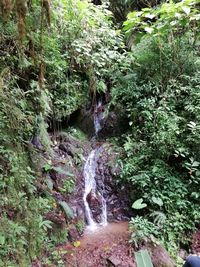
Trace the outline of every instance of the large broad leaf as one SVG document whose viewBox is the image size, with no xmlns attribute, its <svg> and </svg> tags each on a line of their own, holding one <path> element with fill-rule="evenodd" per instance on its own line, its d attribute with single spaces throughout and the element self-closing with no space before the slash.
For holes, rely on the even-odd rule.
<svg viewBox="0 0 200 267">
<path fill-rule="evenodd" d="M 145 203 L 143 203 L 143 199 L 141 198 L 137 200 L 133 203 L 132 208 L 137 209 L 142 209 L 146 207 L 148 205 Z"/>
<path fill-rule="evenodd" d="M 147 250 L 142 250 L 138 252 L 135 252 L 135 255 L 137 267 L 153 267 L 153 265 L 151 259 Z"/>
<path fill-rule="evenodd" d="M 154 197 L 153 195 L 152 200 L 153 202 L 161 207 L 162 205 L 163 207 L 163 202 L 161 198 L 157 197 Z"/>
<path fill-rule="evenodd" d="M 186 6 L 183 6 L 182 8 L 184 12 L 188 15 L 190 14 L 191 8 Z"/>
<path fill-rule="evenodd" d="M 0 245 L 4 246 L 3 245 L 5 244 L 5 239 L 6 241 L 5 236 L 3 236 L 0 232 Z"/>
<path fill-rule="evenodd" d="M 73 211 L 65 201 L 60 201 L 59 203 L 60 205 L 63 209 L 66 215 L 69 219 L 73 219 L 74 218 L 74 214 Z"/>
</svg>

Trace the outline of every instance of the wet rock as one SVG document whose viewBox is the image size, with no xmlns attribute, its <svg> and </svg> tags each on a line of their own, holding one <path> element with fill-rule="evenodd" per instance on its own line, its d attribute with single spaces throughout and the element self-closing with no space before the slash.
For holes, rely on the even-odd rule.
<svg viewBox="0 0 200 267">
<path fill-rule="evenodd" d="M 61 143 L 59 146 L 59 149 L 65 152 L 70 156 L 71 156 L 73 159 L 74 155 L 71 150 L 69 146 L 65 144 Z"/>
<path fill-rule="evenodd" d="M 110 256 L 107 260 L 108 264 L 110 264 L 110 265 L 115 267 L 118 266 L 123 266 L 120 264 L 122 264 L 121 260 L 118 259 L 114 256 Z"/>
<path fill-rule="evenodd" d="M 33 136 L 31 140 L 32 145 L 36 147 L 37 149 L 44 150 L 44 147 L 42 145 L 38 136 Z"/>
<path fill-rule="evenodd" d="M 98 208 L 99 204 L 100 206 L 101 201 L 99 195 L 98 197 L 96 196 L 91 192 L 87 195 L 87 201 L 89 204 L 92 210 L 93 208 Z"/>
<path fill-rule="evenodd" d="M 49 172 L 49 175 L 51 179 L 55 182 L 57 181 L 57 172 L 53 169 L 52 168 Z"/>
<path fill-rule="evenodd" d="M 92 214 L 96 222 L 97 220 L 98 224 L 101 220 L 102 208 L 102 197 L 100 195 L 96 196 L 93 192 L 90 192 L 87 196 L 87 198 L 86 198 L 90 208 L 92 212 Z"/>
<path fill-rule="evenodd" d="M 91 191 L 86 197 L 87 202 L 90 203 L 93 197 L 94 197 Z"/>
<path fill-rule="evenodd" d="M 129 199 L 127 193 L 126 188 L 120 188 L 116 186 L 115 181 L 113 178 L 112 168 L 116 165 L 116 158 L 118 154 L 116 153 L 110 144 L 104 144 L 100 153 L 97 164 L 96 173 L 96 177 L 97 189 L 106 200 L 107 206 L 107 213 L 108 221 L 114 221 L 126 219 L 130 217 L 129 212 L 128 205 L 129 207 Z"/>
</svg>

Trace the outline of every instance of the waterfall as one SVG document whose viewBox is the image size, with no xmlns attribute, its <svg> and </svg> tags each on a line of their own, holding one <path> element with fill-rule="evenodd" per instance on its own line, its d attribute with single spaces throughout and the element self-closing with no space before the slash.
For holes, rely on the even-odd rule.
<svg viewBox="0 0 200 267">
<path fill-rule="evenodd" d="M 103 112 L 102 101 L 99 100 L 95 108 L 94 113 L 94 121 L 95 135 L 97 136 L 99 131 L 102 129 L 101 122 L 103 118 Z"/>
<path fill-rule="evenodd" d="M 104 197 L 104 182 L 103 187 L 99 191 L 96 181 L 96 170 L 98 166 L 97 160 L 98 162 L 99 154 L 103 151 L 102 147 L 98 147 L 90 152 L 85 164 L 83 173 L 85 184 L 83 199 L 85 208 L 85 214 L 89 230 L 95 230 L 99 225 L 103 226 L 107 224 L 107 209 L 106 200 Z M 102 128 L 101 123 L 103 119 L 103 110 L 102 101 L 99 100 L 95 108 L 94 113 L 94 119 L 95 137 Z M 98 222 L 94 215 L 94 209 L 98 210 Z M 95 205 L 95 209 L 94 207 L 93 203 Z M 93 208 L 90 207 L 93 206 Z"/>
<path fill-rule="evenodd" d="M 93 194 L 96 195 L 96 189 L 95 172 L 97 163 L 95 160 L 95 150 L 92 150 L 92 151 L 88 157 L 84 167 L 84 174 L 83 172 L 85 183 L 85 189 L 83 198 L 84 202 L 86 219 L 87 219 L 87 222 L 91 229 L 95 229 L 97 225 L 93 218 L 93 216 L 88 202 L 87 198 L 89 194 Z"/>
<path fill-rule="evenodd" d="M 83 172 L 85 183 L 85 187 L 83 199 L 84 201 L 85 210 L 85 214 L 89 230 L 94 230 L 99 226 L 97 225 L 102 225 L 102 226 L 107 224 L 107 210 L 106 201 L 104 198 L 103 193 L 101 193 L 97 190 L 97 186 L 95 178 L 96 178 L 96 173 L 97 163 L 99 156 L 99 152 L 101 151 L 101 147 L 96 149 L 92 150 L 87 159 L 84 168 L 84 172 Z M 96 222 L 91 210 L 90 203 L 91 199 L 92 199 L 98 203 L 101 207 L 101 221 L 98 223 Z M 101 203 L 99 203 L 99 198 L 101 201 Z"/>
</svg>

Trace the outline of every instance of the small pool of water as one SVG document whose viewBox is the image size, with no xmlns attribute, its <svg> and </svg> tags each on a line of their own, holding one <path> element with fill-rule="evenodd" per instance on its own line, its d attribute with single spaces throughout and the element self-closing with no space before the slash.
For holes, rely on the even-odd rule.
<svg viewBox="0 0 200 267">
<path fill-rule="evenodd" d="M 86 229 L 83 236 L 80 241 L 82 246 L 82 247 L 90 245 L 96 245 L 104 243 L 109 243 L 113 240 L 121 236 L 128 236 L 128 222 L 117 222 L 115 223 L 109 223 L 105 226 L 99 226 L 99 225 L 92 229 L 90 228 L 86 228 Z"/>
</svg>

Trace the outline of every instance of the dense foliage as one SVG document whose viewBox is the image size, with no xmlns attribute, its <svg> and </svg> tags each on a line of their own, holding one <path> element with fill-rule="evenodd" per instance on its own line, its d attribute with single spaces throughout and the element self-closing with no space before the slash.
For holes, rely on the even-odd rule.
<svg viewBox="0 0 200 267">
<path fill-rule="evenodd" d="M 106 90 L 105 80 L 109 81 L 111 73 L 107 70 L 114 67 L 116 62 L 120 57 L 117 47 L 122 41 L 119 33 L 112 28 L 111 13 L 102 7 L 97 8 L 86 1 L 72 0 L 55 1 L 50 5 L 49 1 L 5 1 L 1 1 L 0 26 L 1 30 L 0 37 L 1 56 L 0 61 L 0 88 L 1 92 L 0 103 L 1 108 L 0 117 L 0 173 L 1 177 L 0 184 L 0 265 L 11 266 L 28 266 L 29 262 L 41 253 L 45 242 L 60 242 L 61 240 L 57 232 L 54 237 L 49 236 L 47 229 L 51 229 L 51 222 L 45 219 L 46 213 L 55 207 L 55 201 L 49 193 L 48 184 L 45 186 L 45 177 L 42 172 L 44 166 L 48 166 L 48 161 L 52 154 L 51 142 L 47 133 L 47 121 L 59 122 L 79 108 L 91 97 L 95 97 L 96 92 Z M 62 190 L 69 194 L 73 189 L 74 181 L 70 179 L 68 184 L 64 184 Z M 66 240 L 66 233 L 64 233 L 62 240 Z"/>
<path fill-rule="evenodd" d="M 95 6 L 90 1 L 72 0 L 40 1 L 2 0 L 0 4 L 0 170 L 0 266 L 26 266 L 43 252 L 44 245 L 51 245 L 66 240 L 67 232 L 49 234 L 52 224 L 45 216 L 56 204 L 44 179 L 44 173 L 53 167 L 48 163 L 53 153 L 49 136 L 47 132 L 48 124 L 55 130 L 55 125 L 67 120 L 73 112 L 87 105 L 93 106 L 98 94 L 108 96 L 110 110 L 117 105 L 128 115 L 129 125 L 118 144 L 123 145 L 124 151 L 121 156 L 121 175 L 118 182 L 127 186 L 130 202 L 138 212 L 136 217 L 131 219 L 130 228 L 138 231 L 132 233 L 132 241 L 139 247 L 142 241 L 149 238 L 157 238 L 167 245 L 168 249 L 174 252 L 180 245 L 190 242 L 192 233 L 200 219 L 200 195 L 199 191 L 200 181 L 200 99 L 199 10 L 199 1 L 176 1 L 157 5 L 160 1 L 142 1 L 136 5 L 130 1 L 102 1 L 102 5 Z M 65 194 L 70 194 L 75 186 L 72 178 L 64 187 Z M 137 9 L 129 14 L 122 30 L 120 25 L 115 26 L 113 22 L 122 22 L 129 11 Z M 39 139 L 39 148 L 33 146 L 34 136 Z M 64 209 L 69 208 L 62 203 Z"/>
<path fill-rule="evenodd" d="M 125 74 L 118 79 L 112 93 L 114 103 L 121 102 L 126 109 L 129 117 L 130 131 L 125 135 L 124 148 L 127 156 L 121 161 L 122 167 L 121 179 L 124 183 L 128 182 L 130 187 L 130 197 L 134 203 L 133 208 L 140 210 L 138 214 L 144 217 L 137 217 L 130 222 L 133 230 L 132 240 L 139 246 L 143 240 L 153 236 L 163 241 L 171 251 L 191 240 L 191 233 L 199 222 L 200 217 L 199 186 L 200 181 L 199 142 L 199 108 L 200 85 L 199 72 L 199 36 L 197 31 L 199 15 L 194 2 L 186 1 L 185 2 L 164 4 L 156 9 L 145 9 L 140 12 L 134 12 L 129 15 L 125 27 L 131 46 L 131 50 L 128 54 L 131 59 L 131 64 L 127 68 Z M 159 15 L 159 19 L 154 18 Z"/>
</svg>

